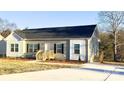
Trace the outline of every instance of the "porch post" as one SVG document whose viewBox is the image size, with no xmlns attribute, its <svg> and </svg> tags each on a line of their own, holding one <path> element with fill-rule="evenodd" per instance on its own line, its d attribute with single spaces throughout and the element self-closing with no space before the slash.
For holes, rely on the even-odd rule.
<svg viewBox="0 0 124 93">
<path fill-rule="evenodd" d="M 26 41 L 23 41 L 23 53 L 26 53 L 27 51 L 27 45 Z"/>
<path fill-rule="evenodd" d="M 70 40 L 67 40 L 66 43 L 66 59 L 69 60 L 70 60 Z"/>
<path fill-rule="evenodd" d="M 44 44 L 45 48 L 45 51 L 49 50 L 48 49 L 48 44 L 46 43 Z"/>
</svg>

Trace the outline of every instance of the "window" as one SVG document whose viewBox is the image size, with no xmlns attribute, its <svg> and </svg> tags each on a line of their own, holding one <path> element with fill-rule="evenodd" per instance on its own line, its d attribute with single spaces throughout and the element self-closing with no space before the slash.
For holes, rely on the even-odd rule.
<svg viewBox="0 0 124 93">
<path fill-rule="evenodd" d="M 54 48 L 55 53 L 60 53 L 64 54 L 64 44 L 56 44 L 55 43 Z"/>
<path fill-rule="evenodd" d="M 39 44 L 28 44 L 27 48 L 27 52 L 37 52 L 39 50 L 40 46 Z"/>
<path fill-rule="evenodd" d="M 11 44 L 11 52 L 14 52 L 14 44 Z"/>
<path fill-rule="evenodd" d="M 28 47 L 28 52 L 33 52 L 33 44 L 29 44 Z"/>
<path fill-rule="evenodd" d="M 18 44 L 15 44 L 15 52 L 18 52 Z"/>
<path fill-rule="evenodd" d="M 37 52 L 39 49 L 39 44 L 34 44 L 34 52 Z"/>
<path fill-rule="evenodd" d="M 74 54 L 80 54 L 80 44 L 74 44 Z"/>
<path fill-rule="evenodd" d="M 18 52 L 19 51 L 18 47 L 19 48 L 18 44 L 11 44 L 11 52 Z"/>
</svg>

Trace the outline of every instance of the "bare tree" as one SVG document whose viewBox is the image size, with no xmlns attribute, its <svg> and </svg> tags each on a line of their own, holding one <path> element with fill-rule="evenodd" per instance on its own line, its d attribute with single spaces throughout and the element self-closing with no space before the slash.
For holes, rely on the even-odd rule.
<svg viewBox="0 0 124 93">
<path fill-rule="evenodd" d="M 11 23 L 7 21 L 9 20 L 5 20 L 1 18 L 0 19 L 0 31 L 4 31 L 10 29 L 8 30 L 12 30 L 12 31 L 17 29 L 17 27 L 15 23 Z"/>
<path fill-rule="evenodd" d="M 113 49 L 114 57 L 114 61 L 118 61 L 116 60 L 117 52 L 117 43 L 118 45 L 117 39 L 117 35 L 119 30 L 122 25 L 123 27 L 124 19 L 124 12 L 120 11 L 101 11 L 103 12 L 99 12 L 99 14 L 100 22 L 107 26 L 108 27 L 108 31 L 111 32 L 112 36 L 113 34 Z"/>
</svg>

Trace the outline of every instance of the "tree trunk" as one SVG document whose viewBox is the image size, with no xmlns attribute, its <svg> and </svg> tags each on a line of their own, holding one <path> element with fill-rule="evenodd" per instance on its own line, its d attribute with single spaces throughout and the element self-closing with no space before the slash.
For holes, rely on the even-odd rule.
<svg viewBox="0 0 124 93">
<path fill-rule="evenodd" d="M 114 52 L 114 60 L 116 63 L 117 59 L 116 60 L 117 52 L 117 31 L 114 31 L 114 48 L 113 46 Z"/>
<path fill-rule="evenodd" d="M 103 63 L 104 59 L 104 51 L 101 51 L 99 59 L 100 63 Z"/>
<path fill-rule="evenodd" d="M 117 62 L 116 61 L 116 46 L 117 45 L 113 44 L 113 61 Z"/>
</svg>

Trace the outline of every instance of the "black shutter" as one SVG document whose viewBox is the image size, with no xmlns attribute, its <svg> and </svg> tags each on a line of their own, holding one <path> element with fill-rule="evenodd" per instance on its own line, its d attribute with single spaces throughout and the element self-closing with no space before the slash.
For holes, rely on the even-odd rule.
<svg viewBox="0 0 124 93">
<path fill-rule="evenodd" d="M 29 44 L 27 44 L 27 52 L 28 54 L 28 50 Z"/>
<path fill-rule="evenodd" d="M 56 53 L 56 44 L 54 44 L 54 53 Z"/>
<path fill-rule="evenodd" d="M 64 54 L 64 44 L 62 44 L 62 54 Z"/>
<path fill-rule="evenodd" d="M 38 44 L 38 52 L 40 49 L 40 44 Z"/>
</svg>

